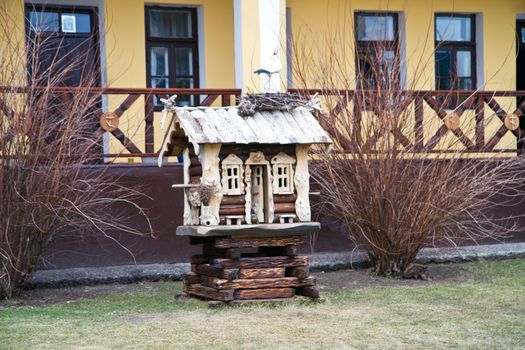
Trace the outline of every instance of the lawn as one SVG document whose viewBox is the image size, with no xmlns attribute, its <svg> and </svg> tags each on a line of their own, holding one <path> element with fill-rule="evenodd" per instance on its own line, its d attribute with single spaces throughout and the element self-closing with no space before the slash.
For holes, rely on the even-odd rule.
<svg viewBox="0 0 525 350">
<path fill-rule="evenodd" d="M 318 303 L 296 300 L 278 304 L 209 309 L 205 302 L 185 299 L 176 300 L 173 295 L 182 288 L 179 282 L 167 282 L 85 287 L 51 290 L 30 291 L 21 298 L 4 303 L 0 308 L 0 349 L 108 349 L 136 348 L 162 349 L 404 349 L 525 349 L 525 258 L 502 261 L 430 266 L 429 274 L 434 276 L 433 281 L 405 281 L 372 278 L 363 270 L 317 273 L 324 301 Z"/>
</svg>

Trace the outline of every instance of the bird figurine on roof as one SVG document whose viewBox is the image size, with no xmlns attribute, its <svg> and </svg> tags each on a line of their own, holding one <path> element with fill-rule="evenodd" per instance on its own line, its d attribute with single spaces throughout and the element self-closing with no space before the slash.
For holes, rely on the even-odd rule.
<svg viewBox="0 0 525 350">
<path fill-rule="evenodd" d="M 276 48 L 270 58 L 265 60 L 267 62 L 263 62 L 261 67 L 253 72 L 258 75 L 264 74 L 268 77 L 267 86 L 267 92 L 271 92 L 271 79 L 272 75 L 277 74 L 282 70 L 282 66 L 281 61 L 279 57 L 279 48 Z"/>
<path fill-rule="evenodd" d="M 164 107 L 161 120 L 160 123 L 161 129 L 164 129 L 165 125 L 165 122 L 167 118 L 168 112 L 172 110 L 176 107 L 176 99 L 179 95 L 172 95 L 172 96 L 166 99 L 161 98 L 160 100 Z"/>
</svg>

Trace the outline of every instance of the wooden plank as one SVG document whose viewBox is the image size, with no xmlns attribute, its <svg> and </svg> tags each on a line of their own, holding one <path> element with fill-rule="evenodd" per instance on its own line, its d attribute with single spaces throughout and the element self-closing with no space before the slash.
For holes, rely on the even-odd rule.
<svg viewBox="0 0 525 350">
<path fill-rule="evenodd" d="M 296 267 L 291 269 L 290 273 L 291 275 L 300 279 L 304 279 L 308 277 L 309 273 L 309 268 L 306 266 L 299 266 L 301 267 Z"/>
<path fill-rule="evenodd" d="M 264 268 L 262 269 L 241 269 L 237 271 L 239 271 L 238 278 L 241 279 L 252 279 L 273 278 L 278 278 L 285 277 L 285 273 L 286 269 L 284 268 Z"/>
<path fill-rule="evenodd" d="M 320 228 L 320 224 L 317 222 L 300 222 L 296 223 L 290 223 L 278 224 L 274 223 L 270 224 L 255 224 L 233 225 L 205 226 L 192 226 L 186 225 L 177 227 L 176 234 L 183 236 L 197 236 L 202 237 L 206 236 L 210 237 L 215 236 L 240 236 L 244 237 L 248 236 L 265 237 L 285 237 L 301 235 L 307 235 L 314 232 L 318 232 Z"/>
<path fill-rule="evenodd" d="M 154 142 L 154 106 L 153 95 L 146 95 L 145 98 L 145 107 L 144 105 L 145 111 L 145 153 L 151 153 L 155 152 L 154 147 L 155 143 Z"/>
<path fill-rule="evenodd" d="M 273 195 L 274 203 L 293 203 L 295 206 L 296 199 L 297 201 L 297 195 L 295 194 L 291 194 L 293 195 Z"/>
<path fill-rule="evenodd" d="M 224 106 L 231 106 L 231 99 L 229 94 L 222 94 L 221 97 L 221 105 Z"/>
<path fill-rule="evenodd" d="M 295 290 L 292 288 L 271 288 L 267 289 L 262 289 L 242 290 L 238 290 L 234 292 L 234 298 L 239 300 L 256 299 L 263 299 L 286 298 L 290 298 L 295 296 Z"/>
<path fill-rule="evenodd" d="M 142 153 L 140 149 L 119 129 L 118 128 L 112 131 L 111 130 L 111 134 L 117 138 L 120 142 L 129 152 L 134 153 Z"/>
<path fill-rule="evenodd" d="M 239 269 L 224 269 L 218 268 L 208 264 L 192 264 L 192 271 L 198 274 L 210 277 L 214 277 L 228 280 L 232 280 L 237 278 L 241 275 Z"/>
<path fill-rule="evenodd" d="M 313 276 L 302 279 L 295 277 L 264 278 L 256 279 L 235 279 L 231 280 L 223 279 L 201 275 L 201 285 L 220 290 L 227 289 L 250 289 L 273 288 L 296 287 L 315 285 L 315 279 Z"/>
<path fill-rule="evenodd" d="M 289 246 L 279 247 L 261 247 L 259 248 L 259 252 L 264 255 L 275 256 L 287 256 L 292 257 L 297 255 L 297 246 L 291 245 L 287 245 Z"/>
<path fill-rule="evenodd" d="M 138 95 L 129 95 L 120 105 L 114 112 L 119 118 L 123 115 L 124 112 L 130 108 L 133 104 L 140 96 L 140 95 L 136 94 Z"/>
<path fill-rule="evenodd" d="M 201 279 L 199 275 L 195 274 L 187 274 L 183 276 L 182 282 L 187 285 L 200 283 L 201 281 Z"/>
<path fill-rule="evenodd" d="M 223 216 L 230 215 L 244 215 L 246 210 L 244 206 L 239 205 L 226 207 L 221 205 L 219 208 L 219 215 Z"/>
<path fill-rule="evenodd" d="M 415 145 L 418 150 L 423 149 L 424 145 L 424 132 L 423 128 L 424 116 L 423 101 L 421 97 L 415 97 L 415 122 L 414 126 L 415 140 Z"/>
<path fill-rule="evenodd" d="M 254 268 L 266 268 L 287 267 L 308 266 L 308 257 L 306 256 L 287 257 L 281 256 L 283 257 L 258 257 L 242 258 L 238 260 L 230 259 L 213 259 L 213 266 L 221 268 L 243 268 L 247 269 Z"/>
<path fill-rule="evenodd" d="M 234 299 L 234 290 L 218 290 L 204 286 L 200 284 L 193 284 L 191 285 L 186 285 L 185 292 L 188 294 L 198 296 L 207 299 L 222 301 L 230 301 Z"/>
<path fill-rule="evenodd" d="M 476 98 L 475 119 L 476 119 L 475 140 L 476 148 L 479 150 L 483 149 L 485 141 L 485 137 L 484 118 L 485 120 L 484 110 L 485 108 L 484 99 L 480 97 Z"/>
<path fill-rule="evenodd" d="M 220 95 L 213 95 L 209 94 L 200 104 L 202 106 L 211 106 L 219 96 Z"/>
<path fill-rule="evenodd" d="M 295 207 L 295 203 L 275 203 L 274 206 L 274 213 L 295 213 L 296 209 Z"/>
<path fill-rule="evenodd" d="M 220 258 L 237 259 L 241 257 L 241 252 L 239 248 L 219 248 L 213 247 L 211 244 L 213 243 L 206 243 L 203 247 L 203 255 L 204 255 L 215 258 Z"/>
<path fill-rule="evenodd" d="M 245 197 L 244 195 L 232 196 L 228 196 L 224 195 L 221 201 L 221 206 L 226 205 L 244 205 L 246 201 Z"/>
<path fill-rule="evenodd" d="M 275 247 L 291 245 L 300 245 L 305 242 L 305 238 L 300 236 L 290 236 L 286 237 L 268 237 L 246 238 L 217 238 L 214 243 L 217 248 L 246 248 L 269 247 Z"/>
</svg>

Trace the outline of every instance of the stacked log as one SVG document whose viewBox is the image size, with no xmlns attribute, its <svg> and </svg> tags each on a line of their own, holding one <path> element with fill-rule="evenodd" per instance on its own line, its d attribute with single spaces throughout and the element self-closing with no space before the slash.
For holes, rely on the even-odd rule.
<svg viewBox="0 0 525 350">
<path fill-rule="evenodd" d="M 189 169 L 190 183 L 193 184 L 199 184 L 202 176 L 202 166 L 198 157 L 195 153 L 193 147 L 190 147 L 189 150 L 190 162 Z"/>
<path fill-rule="evenodd" d="M 299 295 L 304 295 L 314 299 L 319 297 L 315 284 L 315 277 L 309 276 L 308 257 L 297 255 L 297 246 L 304 243 L 305 238 L 301 236 L 288 236 L 284 237 L 257 237 L 251 238 L 221 237 L 206 237 L 189 239 L 191 244 L 202 244 L 203 254 L 192 256 L 192 273 L 184 278 L 184 293 L 215 302 L 223 302 L 228 304 L 255 301 L 282 300 Z M 247 253 L 242 250 L 257 248 L 257 253 Z"/>
</svg>

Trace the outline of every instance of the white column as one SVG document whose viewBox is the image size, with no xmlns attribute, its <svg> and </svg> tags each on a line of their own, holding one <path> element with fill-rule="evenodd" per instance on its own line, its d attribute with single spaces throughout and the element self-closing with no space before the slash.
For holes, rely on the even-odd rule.
<svg viewBox="0 0 525 350">
<path fill-rule="evenodd" d="M 260 55 L 261 67 L 280 67 L 280 74 L 273 74 L 269 82 L 268 75 L 260 74 L 260 87 L 262 91 L 268 91 L 272 92 L 281 91 L 286 85 L 286 40 L 285 31 L 286 33 L 285 22 L 286 17 L 285 10 L 285 0 L 259 0 L 259 16 L 260 38 Z M 277 57 L 272 57 L 275 50 L 279 51 Z M 276 59 L 278 63 L 275 62 Z"/>
<path fill-rule="evenodd" d="M 285 0 L 233 0 L 234 10 L 234 34 L 236 86 L 243 89 L 243 92 L 259 92 L 268 90 L 279 91 L 286 87 L 286 55 Z M 271 62 L 274 49 L 279 49 L 278 57 L 282 68 L 280 74 L 275 74 L 269 83 L 266 75 L 257 76 L 253 72 L 258 69 L 270 66 L 275 66 L 275 62 Z"/>
</svg>

